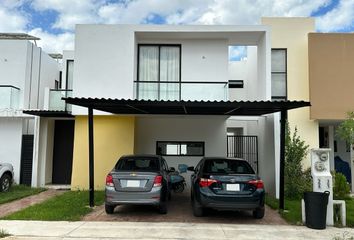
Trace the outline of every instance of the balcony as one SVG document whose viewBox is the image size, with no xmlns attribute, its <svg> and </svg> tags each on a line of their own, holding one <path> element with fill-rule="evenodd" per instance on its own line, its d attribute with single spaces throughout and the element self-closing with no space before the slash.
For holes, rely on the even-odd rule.
<svg viewBox="0 0 354 240">
<path fill-rule="evenodd" d="M 71 97 L 72 95 L 72 90 L 62 89 L 50 89 L 49 92 L 49 103 L 48 110 L 59 111 L 64 111 L 71 112 L 71 107 L 73 107 L 69 104 L 66 104 L 64 100 L 62 100 L 62 98 L 67 97 Z"/>
<path fill-rule="evenodd" d="M 174 100 L 181 101 L 179 100 L 189 101 L 228 101 L 228 82 L 198 82 L 194 81 L 184 82 L 153 81 L 134 81 L 135 98 L 139 100 Z"/>
<path fill-rule="evenodd" d="M 14 86 L 8 85 L 0 85 L 0 109 L 18 109 L 19 107 L 19 102 L 20 88 Z"/>
</svg>

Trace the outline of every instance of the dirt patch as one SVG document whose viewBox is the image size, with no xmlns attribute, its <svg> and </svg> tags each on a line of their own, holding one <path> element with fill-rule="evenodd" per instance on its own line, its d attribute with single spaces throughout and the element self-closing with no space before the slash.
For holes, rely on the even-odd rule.
<svg viewBox="0 0 354 240">
<path fill-rule="evenodd" d="M 156 208 L 152 206 L 136 206 L 126 205 L 116 207 L 114 214 L 107 215 L 104 210 L 104 206 L 99 206 L 92 212 L 83 218 L 84 221 L 115 221 L 148 222 L 180 222 L 203 223 L 223 223 L 246 224 L 264 224 L 285 225 L 287 224 L 285 220 L 281 218 L 277 211 L 273 210 L 266 206 L 265 217 L 262 219 L 253 219 L 251 211 L 219 211 L 211 210 L 207 211 L 204 217 L 198 218 L 193 216 L 193 214 L 190 199 L 190 195 L 186 193 L 181 194 L 173 194 L 171 200 L 168 205 L 168 213 L 164 215 L 158 213 Z"/>
</svg>

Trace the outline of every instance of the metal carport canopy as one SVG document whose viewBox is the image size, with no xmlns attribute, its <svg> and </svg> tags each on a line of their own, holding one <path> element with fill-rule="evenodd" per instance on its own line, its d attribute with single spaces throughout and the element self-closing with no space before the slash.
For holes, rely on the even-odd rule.
<svg viewBox="0 0 354 240">
<path fill-rule="evenodd" d="M 259 116 L 277 112 L 281 112 L 280 151 L 280 191 L 279 208 L 284 210 L 284 177 L 285 155 L 285 127 L 287 119 L 287 110 L 310 106 L 310 102 L 302 101 L 182 101 L 146 100 L 118 99 L 104 98 L 87 98 L 71 97 L 69 98 L 63 98 L 67 104 L 75 105 L 88 108 L 89 152 L 89 178 L 90 206 L 94 207 L 94 165 L 93 120 L 93 110 L 99 110 L 115 114 L 150 115 L 208 115 L 231 116 Z"/>
<path fill-rule="evenodd" d="M 116 114 L 135 114 L 182 115 L 213 115 L 236 116 L 259 116 L 270 113 L 279 112 L 302 107 L 310 106 L 310 102 L 300 101 L 174 101 L 152 100 L 133 100 L 127 99 L 93 98 L 64 98 L 66 103 L 79 106 L 90 108 Z"/>
</svg>

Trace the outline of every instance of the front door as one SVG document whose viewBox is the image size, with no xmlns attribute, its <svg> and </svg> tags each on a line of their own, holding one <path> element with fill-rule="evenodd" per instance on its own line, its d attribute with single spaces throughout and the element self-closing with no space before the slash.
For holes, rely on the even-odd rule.
<svg viewBox="0 0 354 240">
<path fill-rule="evenodd" d="M 73 153 L 74 135 L 74 126 L 75 120 L 56 120 L 55 123 L 54 138 L 53 161 L 53 165 L 52 184 L 71 184 L 72 164 Z"/>
</svg>

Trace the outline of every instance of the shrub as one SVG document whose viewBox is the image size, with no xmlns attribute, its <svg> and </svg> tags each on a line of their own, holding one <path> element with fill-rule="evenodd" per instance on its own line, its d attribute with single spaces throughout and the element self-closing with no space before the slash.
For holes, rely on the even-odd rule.
<svg viewBox="0 0 354 240">
<path fill-rule="evenodd" d="M 333 193 L 334 199 L 348 199 L 349 197 L 350 192 L 350 188 L 349 184 L 346 179 L 346 177 L 341 173 L 337 172 L 334 174 L 333 185 Z"/>
<path fill-rule="evenodd" d="M 285 180 L 285 197 L 289 199 L 301 199 L 303 195 L 303 192 L 308 191 L 312 189 L 311 182 L 311 175 L 309 170 L 303 171 L 302 166 L 302 160 L 306 157 L 308 150 L 309 146 L 299 137 L 296 128 L 293 134 L 291 134 L 290 129 L 288 123 L 286 126 L 285 155 L 285 170 L 284 174 Z"/>
</svg>

